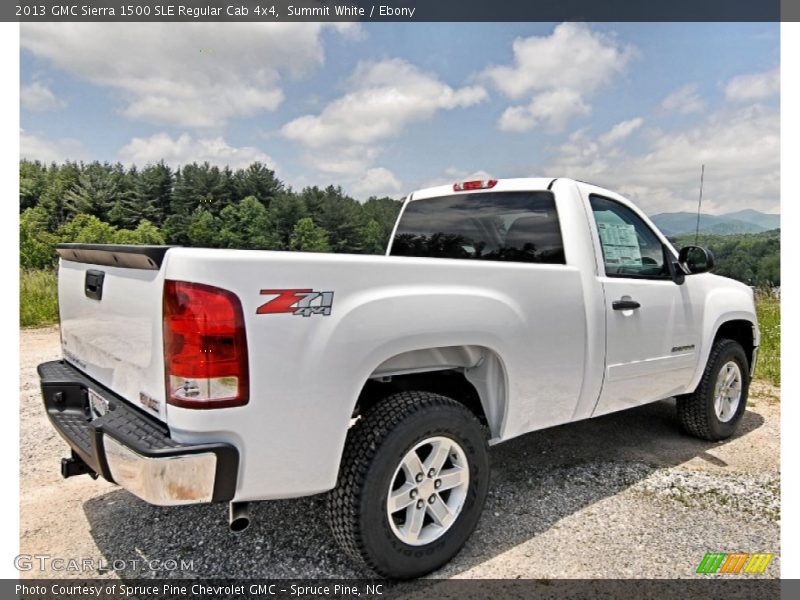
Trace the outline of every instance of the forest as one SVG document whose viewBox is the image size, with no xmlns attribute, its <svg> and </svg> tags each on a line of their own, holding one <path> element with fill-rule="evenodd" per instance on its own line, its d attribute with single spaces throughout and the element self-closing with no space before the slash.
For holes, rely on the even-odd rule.
<svg viewBox="0 0 800 600">
<path fill-rule="evenodd" d="M 757 288 L 772 288 L 779 287 L 781 283 L 780 266 L 780 228 L 760 233 L 721 235 L 699 233 L 697 244 L 710 249 L 715 257 L 714 273 L 741 281 Z M 695 235 L 682 235 L 670 239 L 677 248 L 688 245 L 695 245 Z"/>
<path fill-rule="evenodd" d="M 378 254 L 384 252 L 401 204 L 395 199 L 373 197 L 362 203 L 344 193 L 340 186 L 308 187 L 296 191 L 282 183 L 268 167 L 257 162 L 242 170 L 194 163 L 174 169 L 162 162 L 139 168 L 101 162 L 50 164 L 24 160 L 20 162 L 20 264 L 22 271 L 51 270 L 57 263 L 55 245 L 60 242 L 141 244 L 168 244 L 205 247 Z M 780 229 L 761 233 L 730 235 L 700 234 L 698 243 L 711 249 L 716 259 L 715 272 L 757 287 L 773 288 L 780 285 Z M 694 235 L 672 238 L 677 247 L 694 243 Z"/>
<path fill-rule="evenodd" d="M 370 198 L 362 204 L 346 194 L 340 187 L 308 187 L 296 192 L 279 180 L 271 169 L 259 163 L 235 170 L 205 164 L 189 164 L 175 170 L 162 162 L 139 169 L 118 164 L 69 162 L 48 165 L 24 160 L 20 162 L 20 265 L 23 270 L 51 268 L 56 264 L 55 244 L 62 242 L 160 244 L 207 247 L 378 254 L 384 251 L 401 204 L 390 198 Z"/>
</svg>

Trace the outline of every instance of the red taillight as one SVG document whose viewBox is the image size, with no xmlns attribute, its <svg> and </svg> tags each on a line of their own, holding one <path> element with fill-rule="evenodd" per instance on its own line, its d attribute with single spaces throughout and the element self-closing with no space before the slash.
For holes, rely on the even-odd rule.
<svg viewBox="0 0 800 600">
<path fill-rule="evenodd" d="M 243 314 L 240 301 L 236 295 L 224 289 L 201 284 L 167 280 L 164 287 L 163 308 L 164 349 L 167 393 L 167 403 L 176 406 L 196 409 L 229 407 L 247 404 L 249 397 L 249 382 L 247 348 Z"/>
<path fill-rule="evenodd" d="M 487 180 L 476 180 L 453 184 L 453 191 L 465 191 L 483 189 L 488 189 L 492 188 L 497 184 L 498 180 L 494 179 Z"/>
</svg>

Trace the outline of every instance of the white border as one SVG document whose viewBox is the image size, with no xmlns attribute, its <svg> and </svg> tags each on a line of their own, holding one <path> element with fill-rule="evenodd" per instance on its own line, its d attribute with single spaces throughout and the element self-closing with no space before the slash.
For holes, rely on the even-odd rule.
<svg viewBox="0 0 800 600">
<path fill-rule="evenodd" d="M 0 311 L 2 315 L 0 339 L 4 340 L 4 351 L 0 357 L 0 381 L 4 382 L 5 393 L 2 399 L 2 417 L 0 421 L 0 479 L 3 483 L 0 498 L 0 510 L 3 514 L 0 541 L 0 578 L 18 578 L 19 574 L 13 567 L 13 557 L 19 553 L 19 394 L 10 390 L 17 387 L 20 378 L 19 347 L 18 207 L 19 179 L 19 23 L 0 23 L 0 89 L 4 91 L 0 96 L 0 190 L 2 217 L 0 232 L 2 263 L 3 293 L 0 297 Z"/>
<path fill-rule="evenodd" d="M 4 287 L 6 291 L 0 298 L 3 319 L 1 335 L 6 349 L 0 361 L 3 382 L 19 381 L 18 224 L 19 105 L 19 25 L 15 23 L 0 23 L 0 89 L 5 90 L 0 96 L 0 188 L 2 194 L 3 227 L 2 244 Z M 800 256 L 800 236 L 792 235 L 794 226 L 800 221 L 800 181 L 796 176 L 800 154 L 800 23 L 782 23 L 781 28 L 781 163 L 782 277 L 783 306 L 791 306 L 800 299 L 796 271 L 790 270 L 791 258 Z M 13 392 L 2 399 L 4 418 L 0 419 L 0 448 L 3 488 L 0 501 L 3 516 L 0 540 L 0 578 L 18 578 L 12 559 L 19 550 L 19 395 Z M 800 578 L 800 517 L 791 507 L 800 505 L 800 485 L 796 469 L 784 469 L 784 465 L 793 465 L 800 452 L 800 436 L 793 435 L 793 426 L 800 423 L 800 406 L 791 392 L 781 398 L 782 473 L 781 574 L 783 578 Z M 796 312 L 782 310 L 782 365 L 793 365 L 799 356 L 797 344 L 799 324 Z"/>
<path fill-rule="evenodd" d="M 782 345 L 781 350 L 782 384 L 791 372 L 788 366 L 794 366 L 798 358 L 798 313 L 786 307 L 796 306 L 799 299 L 797 269 L 794 259 L 800 256 L 800 237 L 793 235 L 800 220 L 800 183 L 797 166 L 800 159 L 800 76 L 797 65 L 800 58 L 800 23 L 781 23 L 781 221 L 782 309 L 781 313 Z M 786 387 L 788 392 L 781 395 L 781 551 L 781 578 L 800 578 L 800 515 L 792 509 L 800 503 L 800 484 L 796 468 L 786 469 L 796 465 L 800 448 L 799 437 L 794 429 L 800 422 L 800 407 L 791 387 Z"/>
</svg>

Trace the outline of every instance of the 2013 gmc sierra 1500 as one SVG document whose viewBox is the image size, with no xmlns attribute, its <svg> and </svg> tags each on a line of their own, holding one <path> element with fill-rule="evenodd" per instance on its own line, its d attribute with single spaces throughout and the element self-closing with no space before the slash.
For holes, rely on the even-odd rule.
<svg viewBox="0 0 800 600">
<path fill-rule="evenodd" d="M 62 461 L 62 474 L 102 476 L 155 505 L 229 502 L 231 529 L 240 530 L 248 524 L 247 502 L 328 492 L 329 517 L 334 535 L 345 551 L 381 575 L 402 578 L 418 576 L 443 565 L 462 547 L 479 520 L 489 484 L 488 446 L 540 429 L 677 396 L 677 417 L 686 432 L 711 441 L 732 436 L 744 412 L 759 341 L 753 294 L 746 285 L 710 274 L 714 256 L 694 245 L 678 252 L 634 204 L 609 190 L 569 179 L 475 180 L 422 190 L 406 197 L 385 256 L 346 255 L 169 247 L 64 244 L 60 246 L 59 295 L 63 359 L 38 366 L 47 414 L 73 452 Z"/>
</svg>

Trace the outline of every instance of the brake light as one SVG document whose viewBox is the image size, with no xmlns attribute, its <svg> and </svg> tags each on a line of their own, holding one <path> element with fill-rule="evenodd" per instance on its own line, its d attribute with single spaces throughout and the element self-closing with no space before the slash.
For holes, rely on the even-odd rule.
<svg viewBox="0 0 800 600">
<path fill-rule="evenodd" d="M 465 191 L 483 189 L 489 189 L 494 187 L 498 181 L 497 179 L 491 179 L 487 180 L 476 180 L 453 184 L 453 191 Z"/>
<path fill-rule="evenodd" d="M 242 308 L 238 297 L 230 291 L 202 284 L 167 280 L 164 287 L 163 306 L 164 356 L 165 360 L 167 403 L 176 406 L 195 409 L 218 408 L 246 405 L 249 399 L 249 381 L 247 347 Z"/>
</svg>

